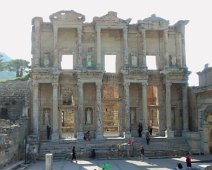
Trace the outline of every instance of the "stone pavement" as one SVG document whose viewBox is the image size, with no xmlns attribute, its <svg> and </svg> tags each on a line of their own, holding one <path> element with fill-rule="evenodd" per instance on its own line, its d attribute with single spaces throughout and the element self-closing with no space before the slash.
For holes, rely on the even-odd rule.
<svg viewBox="0 0 212 170">
<path fill-rule="evenodd" d="M 71 163 L 70 161 L 66 160 L 53 160 L 53 170 L 102 170 L 101 165 L 104 163 L 108 163 L 112 164 L 112 168 L 109 169 L 112 170 L 142 170 L 140 169 L 147 170 L 170 170 L 174 169 L 174 168 L 178 162 L 181 162 L 184 168 L 186 167 L 185 161 L 185 157 L 180 157 L 182 158 L 167 158 L 151 159 L 145 158 L 144 162 L 142 162 L 137 158 L 126 159 L 116 160 L 80 160 L 79 159 L 77 163 Z M 200 163 L 193 163 L 192 165 L 201 169 L 209 165 L 212 165 L 212 155 L 208 155 L 210 156 L 196 156 L 192 157 L 192 161 L 207 160 L 211 159 L 211 162 L 204 163 L 198 162 Z M 27 170 L 45 170 L 45 162 L 43 161 L 39 161 L 35 163 L 31 163 Z"/>
</svg>

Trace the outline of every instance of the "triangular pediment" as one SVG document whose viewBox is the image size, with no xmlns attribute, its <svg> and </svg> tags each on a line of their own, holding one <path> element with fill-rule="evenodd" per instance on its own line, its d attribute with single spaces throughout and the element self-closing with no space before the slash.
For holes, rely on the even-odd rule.
<svg viewBox="0 0 212 170">
<path fill-rule="evenodd" d="M 65 21 L 80 22 L 84 22 L 85 20 L 85 16 L 81 14 L 76 12 L 73 10 L 68 11 L 62 10 L 64 11 L 59 11 L 55 13 L 54 13 L 49 17 L 51 21 Z"/>
<path fill-rule="evenodd" d="M 115 24 L 126 24 L 126 25 L 130 23 L 131 19 L 124 20 L 117 17 L 117 12 L 111 11 L 109 11 L 108 14 L 105 15 L 101 17 L 95 17 L 93 18 L 93 22 L 97 24 L 100 23 Z"/>
</svg>

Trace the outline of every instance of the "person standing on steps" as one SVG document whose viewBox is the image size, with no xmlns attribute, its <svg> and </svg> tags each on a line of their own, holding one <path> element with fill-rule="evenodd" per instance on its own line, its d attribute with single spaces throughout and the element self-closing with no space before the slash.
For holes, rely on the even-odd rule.
<svg viewBox="0 0 212 170">
<path fill-rule="evenodd" d="M 142 137 L 143 126 L 141 122 L 139 122 L 138 127 L 138 136 L 141 137 Z"/>
<path fill-rule="evenodd" d="M 186 161 L 187 167 L 191 167 L 191 157 L 189 152 L 187 152 L 186 157 Z"/>
<path fill-rule="evenodd" d="M 74 159 L 75 160 L 77 164 L 76 152 L 75 147 L 76 146 L 73 146 L 72 151 L 72 156 L 71 161 L 72 163 Z"/>
<path fill-rule="evenodd" d="M 145 147 L 141 146 L 141 151 L 140 149 L 141 155 L 141 161 L 144 161 L 144 148 Z"/>
<path fill-rule="evenodd" d="M 145 134 L 147 145 L 149 145 L 150 139 L 150 135 L 149 131 L 146 131 L 146 134 Z"/>
</svg>

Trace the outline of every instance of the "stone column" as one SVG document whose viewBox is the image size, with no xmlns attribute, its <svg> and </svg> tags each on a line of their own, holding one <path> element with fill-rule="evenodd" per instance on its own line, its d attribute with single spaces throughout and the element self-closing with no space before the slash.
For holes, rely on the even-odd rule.
<svg viewBox="0 0 212 170">
<path fill-rule="evenodd" d="M 143 121 L 144 133 L 147 129 L 148 131 L 148 115 L 147 100 L 147 82 L 142 82 L 142 107 L 143 117 Z"/>
<path fill-rule="evenodd" d="M 182 95 L 183 109 L 183 132 L 187 132 L 188 130 L 188 102 L 187 98 L 188 100 L 187 91 L 187 84 L 183 84 L 182 87 Z"/>
<path fill-rule="evenodd" d="M 174 132 L 172 130 L 172 122 L 171 107 L 171 87 L 172 83 L 168 82 L 166 84 L 166 124 L 167 128 L 166 133 L 166 137 L 169 138 L 174 137 Z"/>
<path fill-rule="evenodd" d="M 100 70 L 102 69 L 101 56 L 101 28 L 99 27 L 96 28 L 97 34 L 97 69 Z"/>
<path fill-rule="evenodd" d="M 128 65 L 128 28 L 126 27 L 123 28 L 123 32 L 124 46 L 124 59 L 125 69 Z"/>
<path fill-rule="evenodd" d="M 40 36 L 41 23 L 43 22 L 42 18 L 38 17 L 34 18 L 32 22 L 33 22 L 34 27 L 34 31 L 32 31 L 32 49 L 33 59 L 33 63 L 32 63 L 35 67 L 39 67 L 40 65 L 40 61 L 41 45 L 41 34 Z"/>
<path fill-rule="evenodd" d="M 142 36 L 142 67 L 147 67 L 146 64 L 146 33 L 145 29 L 143 29 L 141 30 Z"/>
<path fill-rule="evenodd" d="M 169 61 L 168 48 L 168 31 L 166 28 L 164 31 L 164 54 L 166 63 L 165 64 L 166 67 L 169 67 Z"/>
<path fill-rule="evenodd" d="M 77 59 L 77 65 L 80 69 L 82 66 L 82 60 L 81 56 L 82 48 L 82 27 L 78 27 L 77 29 L 78 35 L 78 48 L 77 46 L 78 49 L 77 54 L 78 52 Z"/>
<path fill-rule="evenodd" d="M 130 128 L 130 114 L 129 107 L 130 103 L 129 90 L 130 82 L 125 82 L 124 84 L 124 88 L 125 96 L 124 94 L 125 100 L 125 132 L 124 137 L 127 138 L 131 137 Z"/>
<path fill-rule="evenodd" d="M 181 34 L 180 33 L 176 33 L 175 37 L 176 41 L 176 51 L 177 61 L 177 65 L 180 67 L 182 67 L 183 63 L 182 65 L 182 49 L 181 44 L 182 46 L 181 41 Z"/>
<path fill-rule="evenodd" d="M 53 116 L 52 131 L 52 138 L 53 140 L 58 139 L 59 139 L 59 125 L 58 127 L 59 123 L 58 125 L 59 120 L 58 113 L 58 83 L 52 83 L 53 89 Z"/>
<path fill-rule="evenodd" d="M 96 82 L 96 139 L 103 139 L 103 130 L 102 115 L 103 117 L 102 112 L 102 104 L 101 91 L 102 83 L 98 82 L 97 84 Z"/>
<path fill-rule="evenodd" d="M 79 82 L 77 83 L 78 89 L 78 107 L 77 120 L 76 125 L 77 123 L 77 139 L 83 139 L 84 136 L 83 131 L 83 119 L 82 117 L 84 113 L 83 100 L 83 82 Z"/>
<path fill-rule="evenodd" d="M 34 120 L 32 120 L 33 126 L 33 134 L 39 136 L 39 113 L 40 115 L 39 108 L 39 83 L 35 82 L 33 84 L 33 115 L 32 119 Z"/>
<path fill-rule="evenodd" d="M 181 35 L 182 45 L 182 65 L 185 69 L 187 67 L 186 64 L 186 58 L 185 45 L 185 30 L 184 29 L 186 28 L 182 29 Z"/>
</svg>

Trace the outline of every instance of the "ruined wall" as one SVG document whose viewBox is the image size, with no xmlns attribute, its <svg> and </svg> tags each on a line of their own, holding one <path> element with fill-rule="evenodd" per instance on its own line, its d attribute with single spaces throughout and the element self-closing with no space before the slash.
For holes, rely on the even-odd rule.
<svg viewBox="0 0 212 170">
<path fill-rule="evenodd" d="M 8 119 L 13 120 L 17 120 L 22 114 L 26 105 L 26 103 L 25 102 L 28 96 L 29 87 L 28 86 L 28 82 L 26 81 L 9 81 L 5 82 L 1 82 L 0 85 L 0 118 Z"/>
<path fill-rule="evenodd" d="M 23 161 L 25 156 L 24 153 L 24 139 L 27 133 L 28 122 L 25 116 L 23 118 L 17 121 L 13 121 L 2 119 L 0 119 L 0 163 L 0 168 L 13 161 L 16 161 L 22 159 Z"/>
</svg>

